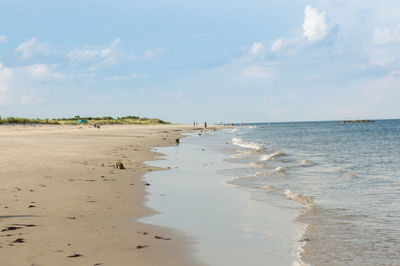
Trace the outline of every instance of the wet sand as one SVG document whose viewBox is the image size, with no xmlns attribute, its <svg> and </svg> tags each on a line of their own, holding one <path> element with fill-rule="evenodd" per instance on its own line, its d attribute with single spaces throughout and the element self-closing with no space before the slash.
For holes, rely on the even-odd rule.
<svg viewBox="0 0 400 266">
<path fill-rule="evenodd" d="M 137 219 L 154 214 L 154 211 L 144 206 L 146 198 L 146 187 L 153 185 L 142 180 L 142 174 L 158 169 L 141 163 L 154 159 L 155 153 L 150 151 L 150 147 L 174 145 L 181 131 L 191 131 L 191 126 L 165 125 L 156 126 L 105 126 L 100 129 L 52 126 L 0 126 L 0 265 L 175 265 L 199 265 L 191 254 L 190 246 L 191 240 L 180 233 L 167 228 L 138 223 Z M 122 161 L 126 169 L 117 171 L 114 166 L 117 161 Z"/>
</svg>

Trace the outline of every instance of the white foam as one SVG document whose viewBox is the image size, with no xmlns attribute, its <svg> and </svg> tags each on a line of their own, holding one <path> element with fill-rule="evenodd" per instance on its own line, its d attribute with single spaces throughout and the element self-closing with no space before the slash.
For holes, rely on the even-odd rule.
<svg viewBox="0 0 400 266">
<path fill-rule="evenodd" d="M 301 166 L 305 166 L 309 165 L 309 161 L 305 159 L 301 158 L 300 160 L 299 158 L 299 162 Z"/>
<path fill-rule="evenodd" d="M 271 154 L 268 154 L 264 155 L 259 159 L 262 161 L 268 161 L 273 159 L 278 156 L 283 155 L 284 155 L 284 152 L 280 151 L 278 151 Z"/>
<path fill-rule="evenodd" d="M 388 180 L 391 178 L 387 176 L 378 175 L 374 175 L 376 176 L 372 176 L 367 179 L 368 181 L 381 180 Z"/>
<path fill-rule="evenodd" d="M 341 174 L 345 177 L 348 178 L 355 178 L 359 177 L 354 173 L 349 171 L 345 171 Z"/>
<path fill-rule="evenodd" d="M 312 209 L 314 206 L 310 198 L 298 195 L 298 194 L 290 190 L 286 190 L 286 191 L 284 194 L 285 196 L 294 201 L 296 201 L 300 203 L 305 207 L 309 209 Z"/>
<path fill-rule="evenodd" d="M 245 148 L 253 149 L 258 151 L 263 149 L 265 147 L 262 144 L 254 142 L 245 141 L 240 138 L 236 137 L 232 139 L 232 143 L 237 146 L 239 146 Z"/>
<path fill-rule="evenodd" d="M 258 172 L 255 174 L 253 175 L 256 177 L 258 177 L 270 174 L 270 172 L 262 171 L 263 172 Z"/>
<path fill-rule="evenodd" d="M 254 173 L 256 174 L 252 174 L 241 176 L 236 177 L 231 180 L 231 181 L 240 179 L 244 179 L 258 177 L 266 175 L 271 174 L 271 172 L 263 171 L 259 172 Z"/>
<path fill-rule="evenodd" d="M 237 128 L 233 128 L 231 131 L 231 133 L 234 133 L 239 131 L 239 129 Z"/>
<path fill-rule="evenodd" d="M 276 190 L 276 188 L 272 186 L 265 186 L 262 188 L 268 192 L 272 192 Z"/>
<path fill-rule="evenodd" d="M 276 167 L 273 172 L 283 172 L 286 170 L 282 167 Z"/>
<path fill-rule="evenodd" d="M 247 156 L 247 154 L 243 153 L 237 153 L 239 154 L 235 154 L 231 155 L 231 158 L 235 159 L 236 158 L 243 158 Z"/>
<path fill-rule="evenodd" d="M 304 252 L 304 248 L 307 242 L 307 241 L 302 240 L 304 241 L 299 241 L 299 244 L 297 248 L 296 261 L 295 260 L 292 264 L 292 266 L 312 266 L 309 264 L 305 263 L 302 259 L 302 255 Z M 308 225 L 307 224 L 303 224 L 303 228 L 300 232 L 300 236 L 298 236 L 302 239 L 304 239 L 304 237 L 307 231 L 308 227 Z"/>
<path fill-rule="evenodd" d="M 250 166 L 257 168 L 262 168 L 260 169 L 266 168 L 264 166 L 255 162 L 251 162 L 253 163 L 250 163 Z"/>
<path fill-rule="evenodd" d="M 257 151 L 255 150 L 243 150 L 237 149 L 236 152 L 239 152 L 230 156 L 232 157 L 230 158 L 244 158 L 249 156 L 250 155 L 257 153 Z"/>
</svg>

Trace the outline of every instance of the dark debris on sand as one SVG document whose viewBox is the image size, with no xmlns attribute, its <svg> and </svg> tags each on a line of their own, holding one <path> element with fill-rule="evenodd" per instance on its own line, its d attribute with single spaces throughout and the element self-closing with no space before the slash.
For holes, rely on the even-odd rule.
<svg viewBox="0 0 400 266">
<path fill-rule="evenodd" d="M 10 231 L 21 229 L 23 227 L 13 226 L 9 226 L 7 227 L 2 230 L 1 231 L 1 232 Z"/>
<path fill-rule="evenodd" d="M 165 240 L 171 240 L 171 238 L 166 238 L 159 236 L 156 235 L 154 238 L 156 239 Z"/>
<path fill-rule="evenodd" d="M 26 241 L 22 238 L 18 238 L 11 243 L 23 243 Z"/>
<path fill-rule="evenodd" d="M 68 258 L 72 258 L 79 257 L 83 256 L 83 255 L 76 253 L 67 257 Z"/>
</svg>

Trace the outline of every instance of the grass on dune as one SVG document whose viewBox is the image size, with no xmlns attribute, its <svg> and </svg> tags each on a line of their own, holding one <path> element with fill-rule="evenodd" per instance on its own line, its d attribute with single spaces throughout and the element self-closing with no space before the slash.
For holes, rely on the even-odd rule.
<svg viewBox="0 0 400 266">
<path fill-rule="evenodd" d="M 102 117 L 84 117 L 76 116 L 73 118 L 63 118 L 43 119 L 35 118 L 37 119 L 28 118 L 10 117 L 4 118 L 0 117 L 0 124 L 38 124 L 61 125 L 77 125 L 82 123 L 76 121 L 78 120 L 84 120 L 88 122 L 83 124 L 94 125 L 92 124 L 103 125 L 123 125 L 140 124 L 144 125 L 157 124 L 169 124 L 171 123 L 155 118 L 141 118 L 137 116 L 132 116 L 120 117 L 114 118 L 110 116 Z"/>
</svg>

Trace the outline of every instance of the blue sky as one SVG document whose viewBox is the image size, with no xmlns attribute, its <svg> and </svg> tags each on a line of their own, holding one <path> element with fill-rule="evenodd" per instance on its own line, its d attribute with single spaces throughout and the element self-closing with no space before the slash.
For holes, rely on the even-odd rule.
<svg viewBox="0 0 400 266">
<path fill-rule="evenodd" d="M 136 115 L 159 118 L 174 122 L 208 121 L 213 122 L 296 121 L 371 118 L 399 118 L 400 103 L 400 1 L 356 0 L 351 1 L 335 0 L 295 1 L 291 0 L 215 1 L 164 0 L 130 1 L 116 0 L 112 1 L 92 0 L 68 1 L 40 0 L 36 1 L 2 0 L 0 4 L 0 115 L 48 118 L 80 116 L 113 116 Z"/>
</svg>

